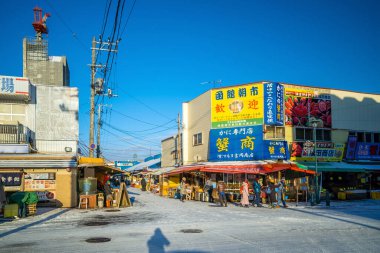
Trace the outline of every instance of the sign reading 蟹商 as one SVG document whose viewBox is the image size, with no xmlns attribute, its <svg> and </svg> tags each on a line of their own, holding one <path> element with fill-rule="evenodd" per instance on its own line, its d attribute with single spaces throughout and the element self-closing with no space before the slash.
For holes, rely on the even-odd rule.
<svg viewBox="0 0 380 253">
<path fill-rule="evenodd" d="M 267 160 L 274 159 L 284 159 L 284 160 L 289 158 L 289 155 L 287 143 L 286 141 L 280 141 L 264 140 L 263 157 L 263 158 Z"/>
<path fill-rule="evenodd" d="M 240 127 L 233 128 L 213 129 L 210 132 L 210 152 L 209 161 L 236 161 L 259 160 L 263 159 L 263 128 L 261 124 L 260 126 Z"/>
</svg>

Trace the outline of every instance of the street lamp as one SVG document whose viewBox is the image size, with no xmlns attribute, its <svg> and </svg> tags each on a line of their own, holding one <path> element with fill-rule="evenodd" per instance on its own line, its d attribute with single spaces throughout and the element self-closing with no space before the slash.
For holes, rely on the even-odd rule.
<svg viewBox="0 0 380 253">
<path fill-rule="evenodd" d="M 313 128 L 313 132 L 314 148 L 315 165 L 316 179 L 316 203 L 319 204 L 320 202 L 320 196 L 318 174 L 318 164 L 317 155 L 316 134 L 316 130 L 319 121 L 315 120 L 311 120 L 310 122 Z"/>
</svg>

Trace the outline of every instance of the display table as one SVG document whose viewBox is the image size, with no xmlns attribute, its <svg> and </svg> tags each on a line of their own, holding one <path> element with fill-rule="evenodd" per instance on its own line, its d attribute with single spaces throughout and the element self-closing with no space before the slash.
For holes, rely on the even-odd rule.
<svg viewBox="0 0 380 253">
<path fill-rule="evenodd" d="M 81 194 L 80 197 L 80 202 L 81 204 L 81 199 L 87 198 L 88 200 L 88 208 L 95 208 L 97 207 L 96 202 L 97 198 L 97 194 Z M 80 207 L 81 209 L 83 205 L 81 205 Z"/>
</svg>

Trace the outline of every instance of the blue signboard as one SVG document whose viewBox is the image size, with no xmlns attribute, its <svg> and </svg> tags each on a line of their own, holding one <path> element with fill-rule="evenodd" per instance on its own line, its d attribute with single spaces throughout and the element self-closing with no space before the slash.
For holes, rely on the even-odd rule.
<svg viewBox="0 0 380 253">
<path fill-rule="evenodd" d="M 284 123 L 283 103 L 284 103 L 284 86 L 278 83 L 265 83 L 264 86 L 264 123 L 267 125 L 283 125 Z"/>
<path fill-rule="evenodd" d="M 284 159 L 284 160 L 288 159 L 289 155 L 287 143 L 286 141 L 280 141 L 264 140 L 263 157 L 264 159 L 269 160 Z"/>
<path fill-rule="evenodd" d="M 128 160 L 124 161 L 115 161 L 115 167 L 122 169 L 120 170 L 125 170 L 135 165 L 140 163 L 140 162 L 133 160 Z"/>
<path fill-rule="evenodd" d="M 356 156 L 355 158 L 359 160 L 361 159 L 366 160 L 376 160 L 380 159 L 380 143 L 364 143 L 358 142 L 356 146 Z"/>
<path fill-rule="evenodd" d="M 263 129 L 262 124 L 258 126 L 216 129 L 210 130 L 210 152 L 209 161 L 236 161 L 259 160 L 263 159 Z"/>
</svg>

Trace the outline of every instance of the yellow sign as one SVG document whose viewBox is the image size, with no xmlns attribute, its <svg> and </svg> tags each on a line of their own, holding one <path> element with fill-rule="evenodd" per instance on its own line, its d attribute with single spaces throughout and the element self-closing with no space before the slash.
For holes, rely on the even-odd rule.
<svg viewBox="0 0 380 253">
<path fill-rule="evenodd" d="M 245 85 L 218 89 L 213 89 L 211 93 L 211 118 L 212 128 L 219 128 L 240 127 L 256 125 L 262 125 L 264 112 L 263 107 L 263 83 L 254 83 Z"/>
</svg>

